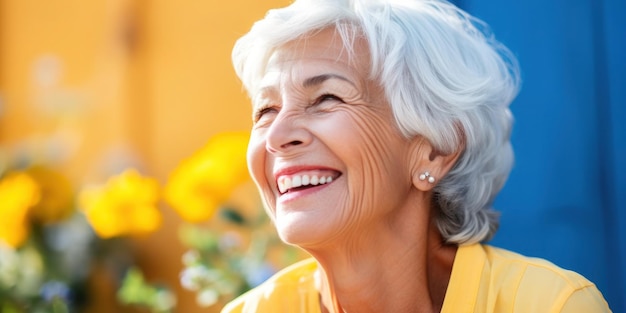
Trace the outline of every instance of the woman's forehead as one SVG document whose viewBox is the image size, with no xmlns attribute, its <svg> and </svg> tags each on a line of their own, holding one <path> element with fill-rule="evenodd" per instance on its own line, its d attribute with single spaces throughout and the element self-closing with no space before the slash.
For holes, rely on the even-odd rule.
<svg viewBox="0 0 626 313">
<path fill-rule="evenodd" d="M 268 61 L 262 81 L 279 79 L 283 75 L 301 76 L 318 75 L 324 72 L 348 72 L 350 77 L 356 75 L 355 80 L 368 79 L 370 62 L 368 48 L 363 39 L 350 42 L 345 42 L 339 34 L 332 27 L 310 35 L 304 36 L 285 44 L 274 50 Z"/>
</svg>

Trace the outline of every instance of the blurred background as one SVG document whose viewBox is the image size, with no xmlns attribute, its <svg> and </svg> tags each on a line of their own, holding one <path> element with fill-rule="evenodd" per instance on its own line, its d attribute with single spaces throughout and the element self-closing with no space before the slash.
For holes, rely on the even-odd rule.
<svg viewBox="0 0 626 313">
<path fill-rule="evenodd" d="M 209 140 L 227 132 L 247 131 L 250 125 L 250 105 L 231 67 L 230 53 L 235 40 L 247 31 L 268 9 L 289 4 L 289 0 L 176 1 L 148 0 L 0 0 L 0 174 L 45 167 L 63 178 L 50 179 L 56 187 L 66 180 L 74 209 L 86 186 L 105 185 L 129 167 L 138 171 L 125 177 L 141 186 L 152 184 L 166 185 L 184 162 L 205 148 L 212 156 Z M 458 0 L 452 2 L 489 23 L 497 37 L 519 57 L 523 81 L 522 93 L 511 107 L 517 122 L 512 137 L 517 160 L 510 179 L 495 206 L 503 212 L 501 228 L 493 243 L 528 255 L 542 257 L 587 276 L 599 286 L 614 312 L 626 312 L 626 125 L 626 21 L 626 3 L 616 0 L 563 0 L 539 1 Z M 258 233 L 244 229 L 264 224 L 255 220 L 259 209 L 252 187 L 235 187 L 235 205 L 243 210 L 222 210 L 214 217 L 192 218 L 175 210 L 175 201 L 153 201 L 161 217 L 159 226 L 128 235 L 124 242 L 97 241 L 102 248 L 93 265 L 81 264 L 91 271 L 85 278 L 81 301 L 84 312 L 133 312 L 147 309 L 124 304 L 117 290 L 126 282 L 128 268 L 139 268 L 147 285 L 128 290 L 126 299 L 176 298 L 176 306 L 151 303 L 153 311 L 198 312 L 219 312 L 223 294 L 233 293 L 233 287 L 217 286 L 218 298 L 200 283 L 185 281 L 184 271 L 205 260 L 187 252 L 213 250 L 214 236 L 196 233 L 214 227 L 227 234 L 230 226 L 216 225 L 216 218 L 236 225 L 240 237 L 219 236 L 219 242 L 250 242 Z M 69 295 L 45 284 L 43 277 L 35 292 L 21 294 L 10 305 L 0 301 L 0 312 L 8 312 L 33 299 L 42 302 Z M 267 276 L 283 261 L 299 257 L 296 252 L 279 251 L 278 256 L 261 254 L 275 261 L 248 266 L 263 275 L 243 277 L 247 286 Z M 15 283 L 3 283 L 10 252 L 0 252 L 0 298 L 16 290 Z M 53 221 L 29 226 L 31 238 L 40 233 L 48 239 Z M 203 243 L 185 241 L 190 233 L 209 238 Z M 230 282 L 240 279 L 230 272 L 207 273 L 226 276 Z M 226 260 L 235 270 L 242 268 L 241 260 Z M 264 231 L 265 246 L 274 239 Z M 191 221 L 200 228 L 184 228 Z M 7 187 L 5 197 L 16 194 Z M 71 236 L 91 236 L 76 231 Z"/>
<path fill-rule="evenodd" d="M 0 144 L 2 165 L 18 163 L 15 167 L 23 167 L 23 163 L 45 163 L 64 174 L 77 192 L 85 185 L 102 183 L 127 168 L 133 167 L 163 183 L 181 162 L 203 147 L 213 135 L 226 131 L 248 131 L 251 122 L 249 101 L 232 69 L 229 55 L 236 39 L 245 33 L 269 8 L 286 5 L 290 1 L 209 1 L 53 0 L 0 0 Z M 181 258 L 186 249 L 179 239 L 179 227 L 184 220 L 167 205 L 161 205 L 162 225 L 156 231 L 132 240 L 130 248 L 126 247 L 149 280 L 168 285 L 178 297 L 177 312 L 217 312 L 220 307 L 202 308 L 196 304 L 196 294 L 181 287 L 179 276 L 183 266 Z M 114 290 L 119 278 L 105 270 L 96 284 L 100 294 L 93 298 L 87 312 L 120 312 L 127 309 L 116 304 Z"/>
</svg>

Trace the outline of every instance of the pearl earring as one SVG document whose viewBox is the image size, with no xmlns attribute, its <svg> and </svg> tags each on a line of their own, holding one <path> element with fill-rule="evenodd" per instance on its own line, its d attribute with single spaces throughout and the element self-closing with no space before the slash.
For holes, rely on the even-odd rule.
<svg viewBox="0 0 626 313">
<path fill-rule="evenodd" d="M 422 181 L 423 181 L 427 179 L 430 184 L 431 182 L 431 184 L 435 182 L 435 178 L 433 176 L 429 175 L 431 174 L 427 171 L 421 174 L 420 173 L 419 180 Z"/>
</svg>

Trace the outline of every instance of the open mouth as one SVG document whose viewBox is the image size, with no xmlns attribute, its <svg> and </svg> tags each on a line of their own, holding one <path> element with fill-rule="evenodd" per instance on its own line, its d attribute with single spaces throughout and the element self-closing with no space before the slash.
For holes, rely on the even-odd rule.
<svg viewBox="0 0 626 313">
<path fill-rule="evenodd" d="M 325 185 L 330 183 L 342 174 L 338 172 L 330 172 L 326 171 L 326 173 L 314 173 L 300 174 L 279 176 L 277 180 L 277 184 L 280 194 L 284 194 L 289 192 L 302 190 L 316 187 L 321 185 Z"/>
</svg>

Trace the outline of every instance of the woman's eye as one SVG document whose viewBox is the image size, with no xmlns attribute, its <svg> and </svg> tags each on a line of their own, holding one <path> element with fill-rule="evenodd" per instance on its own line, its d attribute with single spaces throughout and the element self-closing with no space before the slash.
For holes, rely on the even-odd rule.
<svg viewBox="0 0 626 313">
<path fill-rule="evenodd" d="M 331 94 L 324 94 L 319 97 L 318 97 L 314 103 L 315 104 L 319 104 L 326 101 L 336 101 L 343 102 L 343 100 L 339 97 L 335 95 Z"/>
<path fill-rule="evenodd" d="M 260 109 L 256 110 L 254 117 L 254 121 L 257 122 L 266 115 L 269 114 L 278 112 L 278 110 L 276 107 L 272 106 L 265 106 L 267 107 L 258 108 Z"/>
</svg>

